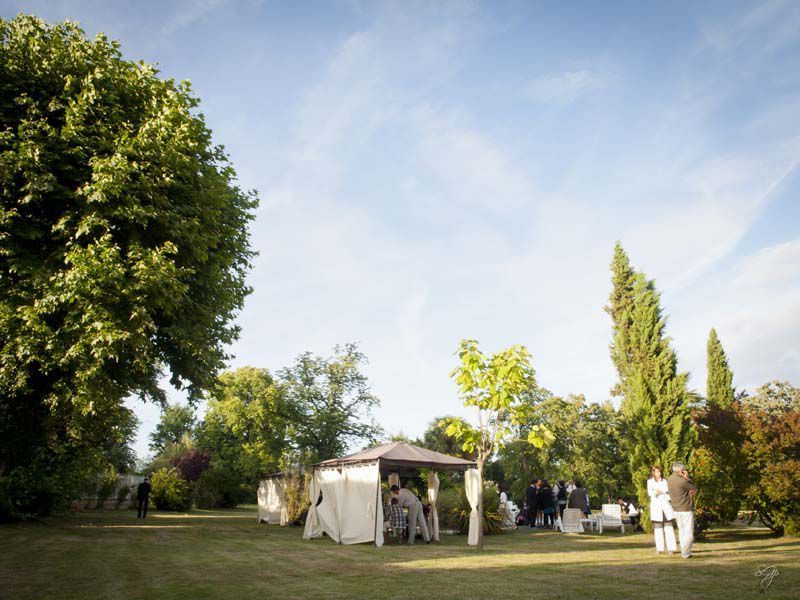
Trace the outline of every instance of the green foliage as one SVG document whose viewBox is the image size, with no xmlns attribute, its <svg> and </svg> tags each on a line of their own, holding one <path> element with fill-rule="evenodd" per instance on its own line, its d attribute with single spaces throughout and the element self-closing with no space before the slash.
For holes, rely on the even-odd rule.
<svg viewBox="0 0 800 600">
<path fill-rule="evenodd" d="M 457 383 L 464 406 L 477 408 L 478 426 L 473 426 L 461 419 L 449 418 L 440 422 L 446 434 L 460 441 L 464 452 L 475 452 L 480 484 L 478 503 L 480 515 L 484 513 L 483 472 L 486 461 L 492 457 L 496 450 L 512 440 L 513 430 L 527 420 L 531 406 L 524 401 L 531 390 L 536 389 L 535 373 L 530 361 L 530 354 L 524 346 L 517 345 L 490 356 L 484 356 L 475 340 L 462 340 L 458 354 L 461 364 L 449 374 Z M 553 435 L 544 425 L 536 423 L 529 425 L 525 442 L 540 448 L 553 441 Z M 478 548 L 483 549 L 483 525 L 479 534 Z"/>
<path fill-rule="evenodd" d="M 194 409 L 190 406 L 185 406 L 178 404 L 168 404 L 163 407 L 159 423 L 156 427 L 155 431 L 150 434 L 150 438 L 151 442 L 149 446 L 151 450 L 157 453 L 162 453 L 169 444 L 176 444 L 180 442 L 185 435 L 190 435 L 194 428 L 196 421 L 194 413 Z"/>
<path fill-rule="evenodd" d="M 636 487 L 639 503 L 645 512 L 649 503 L 646 487 L 651 465 L 658 464 L 665 468 L 675 461 L 688 462 L 695 439 L 695 432 L 691 422 L 690 395 L 687 389 L 688 374 L 678 372 L 676 355 L 665 332 L 666 318 L 662 315 L 660 296 L 651 280 L 647 280 L 644 274 L 633 271 L 621 246 L 617 244 L 611 267 L 613 287 L 606 311 L 612 316 L 614 337 L 611 347 L 611 355 L 619 374 L 620 382 L 617 388 L 623 395 L 621 408 L 626 430 L 626 441 L 624 451 L 628 458 L 632 481 Z M 649 519 L 643 518 L 643 523 L 649 527 Z"/>
<path fill-rule="evenodd" d="M 155 506 L 161 510 L 183 512 L 191 509 L 192 497 L 192 489 L 188 482 L 181 478 L 176 468 L 165 468 L 158 471 L 152 475 L 151 480 L 152 489 L 151 492 Z"/>
<path fill-rule="evenodd" d="M 100 476 L 97 489 L 97 501 L 96 508 L 103 508 L 105 502 L 109 499 L 116 488 L 119 481 L 119 476 L 113 466 L 107 466 Z"/>
<path fill-rule="evenodd" d="M 253 500 L 254 493 L 251 486 L 242 483 L 238 474 L 227 468 L 223 463 L 205 470 L 195 484 L 194 493 L 194 501 L 197 507 L 206 509 L 213 508 L 232 508 L 244 502 Z"/>
<path fill-rule="evenodd" d="M 223 349 L 239 335 L 232 319 L 249 291 L 244 281 L 252 258 L 247 229 L 257 199 L 236 187 L 234 172 L 222 148 L 214 145 L 189 84 L 160 79 L 153 66 L 124 60 L 118 44 L 101 35 L 90 41 L 74 22 L 49 26 L 37 18 L 24 15 L 0 22 L 0 305 L 0 486 L 13 496 L 9 502 L 16 514 L 45 513 L 66 503 L 76 488 L 72 484 L 103 465 L 95 450 L 106 445 L 123 416 L 123 399 L 131 394 L 163 403 L 164 395 L 158 384 L 164 366 L 171 371 L 171 383 L 195 399 L 211 385 L 227 357 Z"/>
<path fill-rule="evenodd" d="M 439 417 L 431 421 L 423 435 L 422 439 L 415 442 L 419 446 L 441 453 L 466 459 L 467 460 L 475 460 L 476 456 L 475 451 L 465 451 L 463 447 L 463 443 L 456 438 L 447 434 L 447 429 L 454 418 L 452 417 Z"/>
<path fill-rule="evenodd" d="M 698 446 L 692 458 L 692 475 L 699 488 L 695 506 L 696 524 L 703 531 L 713 524 L 733 521 L 737 516 L 741 500 L 744 458 L 742 454 L 743 437 L 740 423 L 733 409 L 735 395 L 732 383 L 732 375 L 724 350 L 715 330 L 711 328 L 707 348 L 707 397 L 705 406 L 698 409 L 695 416 L 698 434 Z"/>
<path fill-rule="evenodd" d="M 744 398 L 739 405 L 735 405 L 741 425 L 744 439 L 741 455 L 745 463 L 746 481 L 743 500 L 754 509 L 764 523 L 778 533 L 800 536 L 800 412 L 797 405 L 800 389 L 792 386 L 787 382 L 773 383 L 760 387 L 756 398 Z"/>
<path fill-rule="evenodd" d="M 204 421 L 197 427 L 196 438 L 198 447 L 210 455 L 212 466 L 223 472 L 235 474 L 239 481 L 248 485 L 255 491 L 261 476 L 279 471 L 281 456 L 291 443 L 291 432 L 295 422 L 295 412 L 282 390 L 275 382 L 267 370 L 244 367 L 235 371 L 223 373 L 210 393 Z"/>
<path fill-rule="evenodd" d="M 303 452 L 308 462 L 314 463 L 342 455 L 350 445 L 360 442 L 374 443 L 382 431 L 372 418 L 372 412 L 381 402 L 371 393 L 366 376 L 361 371 L 367 360 L 354 343 L 342 347 L 336 346 L 332 358 L 324 358 L 307 353 L 300 355 L 293 366 L 281 370 L 277 375 L 287 403 L 294 410 L 291 436 L 295 447 Z"/>
<path fill-rule="evenodd" d="M 499 461 L 503 469 L 504 481 L 511 491 L 511 496 L 520 502 L 524 500 L 526 487 L 536 478 L 548 479 L 552 484 L 561 479 L 567 481 L 574 478 L 581 480 L 592 498 L 603 500 L 621 495 L 626 496 L 632 492 L 628 464 L 621 456 L 621 447 L 624 431 L 621 414 L 608 402 L 602 404 L 588 403 L 582 395 L 570 395 L 566 399 L 552 396 L 543 389 L 522 424 L 521 439 L 528 424 L 545 424 L 555 437 L 552 442 L 540 450 L 522 441 L 512 442 L 499 450 Z"/>
<path fill-rule="evenodd" d="M 709 405 L 713 405 L 722 408 L 728 408 L 732 405 L 735 395 L 734 389 L 732 384 L 733 374 L 729 367 L 728 360 L 716 331 L 713 327 L 710 331 L 707 347 L 707 392 L 706 399 Z"/>
<path fill-rule="evenodd" d="M 127 486 L 121 486 L 117 491 L 115 506 L 116 509 L 118 509 L 128 500 L 131 493 L 131 489 Z"/>
<path fill-rule="evenodd" d="M 481 522 L 484 535 L 499 535 L 503 533 L 502 527 L 506 518 L 499 510 L 499 496 L 495 493 L 494 485 L 485 485 L 483 491 L 484 503 Z M 446 517 L 448 525 L 460 535 L 468 535 L 471 510 L 466 495 L 462 492 L 455 506 L 449 509 Z"/>
</svg>

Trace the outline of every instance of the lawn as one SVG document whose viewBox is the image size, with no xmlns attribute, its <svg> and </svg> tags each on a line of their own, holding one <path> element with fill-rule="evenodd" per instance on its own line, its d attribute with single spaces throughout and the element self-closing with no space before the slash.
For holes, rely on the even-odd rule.
<svg viewBox="0 0 800 600">
<path fill-rule="evenodd" d="M 616 531 L 597 534 L 567 535 L 550 532 L 519 532 L 487 538 L 484 553 L 467 547 L 464 537 L 446 536 L 440 544 L 405 546 L 388 545 L 376 550 L 372 545 L 338 546 L 327 539 L 303 541 L 301 529 L 256 525 L 254 507 L 224 511 L 193 511 L 187 515 L 153 512 L 143 525 L 133 513 L 122 511 L 88 511 L 59 519 L 0 526 L 0 597 L 16 599 L 146 599 L 383 598 L 391 596 L 440 600 L 451 598 L 528 599 L 580 598 L 703 598 L 800 598 L 800 539 L 773 537 L 764 529 L 729 529 L 713 532 L 696 545 L 695 558 L 655 556 L 650 537 L 640 533 L 621 535 Z M 764 594 L 759 591 L 759 578 L 753 574 L 760 565 L 773 565 L 780 571 Z"/>
</svg>

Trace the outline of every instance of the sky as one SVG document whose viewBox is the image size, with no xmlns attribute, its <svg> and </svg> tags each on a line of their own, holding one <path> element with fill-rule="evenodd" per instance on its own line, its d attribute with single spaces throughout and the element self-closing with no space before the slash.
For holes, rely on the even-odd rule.
<svg viewBox="0 0 800 600">
<path fill-rule="evenodd" d="M 610 291 L 609 265 L 615 241 L 620 240 L 635 266 L 656 281 L 681 369 L 691 372 L 690 388 L 705 391 L 705 347 L 710 327 L 716 328 L 730 359 L 736 388 L 750 389 L 774 379 L 800 382 L 800 3 L 791 0 L 682 2 L 437 2 L 200 0 L 196 1 L 0 1 L 0 17 L 29 12 L 50 20 L 76 19 L 91 37 L 100 32 L 120 41 L 125 57 L 157 64 L 165 77 L 191 81 L 216 142 L 226 145 L 243 188 L 257 190 L 262 201 L 250 233 L 257 256 L 248 283 L 255 289 L 237 319 L 243 330 L 230 365 L 280 369 L 305 350 L 327 357 L 338 343 L 357 342 L 370 360 L 365 372 L 382 404 L 375 417 L 390 434 L 420 435 L 435 416 L 464 413 L 449 375 L 460 339 L 475 338 L 488 353 L 519 343 L 530 349 L 539 384 L 556 394 L 582 393 L 591 401 L 605 401 L 616 378 L 608 353 L 612 324 L 603 309 Z M 160 411 L 132 401 L 142 421 L 136 448 L 142 457 Z"/>
</svg>

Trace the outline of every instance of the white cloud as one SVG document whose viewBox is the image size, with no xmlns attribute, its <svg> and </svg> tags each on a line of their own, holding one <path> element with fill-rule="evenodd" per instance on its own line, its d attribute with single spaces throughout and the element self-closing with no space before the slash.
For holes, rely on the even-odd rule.
<svg viewBox="0 0 800 600">
<path fill-rule="evenodd" d="M 780 286 L 797 281 L 800 276 L 800 238 L 781 244 L 762 249 L 742 260 L 738 268 L 734 284 L 741 288 L 771 287 Z"/>
<path fill-rule="evenodd" d="M 574 70 L 560 73 L 540 76 L 535 78 L 528 82 L 524 89 L 524 95 L 533 102 L 567 104 L 572 102 L 582 95 L 600 88 L 606 84 L 609 76 L 590 70 Z"/>
</svg>

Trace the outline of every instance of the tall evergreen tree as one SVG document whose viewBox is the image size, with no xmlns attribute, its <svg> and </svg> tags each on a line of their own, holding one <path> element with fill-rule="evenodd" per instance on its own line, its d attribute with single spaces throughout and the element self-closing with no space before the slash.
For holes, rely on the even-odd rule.
<svg viewBox="0 0 800 600">
<path fill-rule="evenodd" d="M 687 389 L 688 373 L 678 373 L 677 356 L 665 332 L 666 321 L 660 305 L 660 295 L 656 290 L 653 282 L 631 268 L 628 258 L 621 246 L 617 243 L 612 269 L 614 287 L 607 310 L 614 320 L 614 337 L 611 347 L 611 355 L 620 376 L 618 388 L 623 397 L 621 408 L 627 432 L 625 448 L 633 481 L 641 505 L 645 510 L 649 504 L 646 487 L 651 465 L 658 464 L 667 470 L 673 461 L 687 462 L 695 436 L 691 420 L 690 395 Z"/>
<path fill-rule="evenodd" d="M 693 471 L 700 490 L 696 506 L 696 522 L 702 530 L 714 523 L 723 523 L 735 519 L 740 505 L 744 459 L 741 448 L 744 440 L 734 407 L 735 393 L 732 383 L 733 376 L 725 353 L 716 331 L 712 327 L 707 344 L 707 393 L 706 404 L 697 413 L 699 444 L 692 461 Z"/>
<path fill-rule="evenodd" d="M 620 382 L 611 391 L 612 395 L 618 396 L 622 394 L 621 381 L 628 366 L 631 362 L 629 336 L 631 309 L 633 301 L 633 289 L 636 274 L 630 263 L 629 259 L 619 241 L 615 244 L 613 260 L 611 264 L 612 276 L 612 289 L 608 305 L 605 309 L 612 319 L 613 327 L 612 343 L 610 347 L 612 360 L 620 376 Z"/>
<path fill-rule="evenodd" d="M 707 401 L 709 405 L 713 405 L 725 409 L 730 408 L 734 401 L 734 389 L 732 385 L 733 374 L 729 367 L 728 360 L 716 331 L 713 327 L 710 331 L 707 347 Z"/>
</svg>

